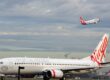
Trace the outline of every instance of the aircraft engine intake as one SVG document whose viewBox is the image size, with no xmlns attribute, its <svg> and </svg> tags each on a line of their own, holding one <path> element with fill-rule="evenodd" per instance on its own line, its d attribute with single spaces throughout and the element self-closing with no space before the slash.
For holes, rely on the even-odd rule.
<svg viewBox="0 0 110 80">
<path fill-rule="evenodd" d="M 45 73 L 45 77 L 50 78 L 62 78 L 64 74 L 63 73 L 61 70 L 57 70 L 53 69 L 52 70 L 48 70 L 45 72 L 43 73 Z"/>
</svg>

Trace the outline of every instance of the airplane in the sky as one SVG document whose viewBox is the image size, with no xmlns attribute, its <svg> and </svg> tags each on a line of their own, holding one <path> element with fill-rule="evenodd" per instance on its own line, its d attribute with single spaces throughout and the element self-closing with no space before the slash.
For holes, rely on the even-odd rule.
<svg viewBox="0 0 110 80">
<path fill-rule="evenodd" d="M 98 45 L 94 51 L 90 56 L 80 59 L 64 59 L 48 58 L 36 58 L 22 57 L 18 57 L 6 58 L 0 59 L 0 74 L 9 75 L 17 75 L 18 73 L 18 69 L 19 67 L 23 67 L 20 72 L 21 72 L 21 77 L 34 77 L 36 75 L 41 75 L 43 76 L 43 80 L 49 80 L 51 78 L 58 78 L 60 80 L 64 80 L 64 76 L 65 74 L 70 72 L 72 71 L 79 72 L 79 73 L 83 71 L 85 72 L 92 71 L 108 66 L 106 65 L 110 63 L 110 62 L 105 62 L 106 51 L 108 43 L 109 36 L 107 35 L 109 34 L 104 34 L 104 35 Z"/>
<path fill-rule="evenodd" d="M 101 19 L 97 18 L 89 20 L 85 20 L 81 17 L 83 16 L 80 16 L 80 22 L 82 25 L 95 24 L 99 22 L 100 20 Z"/>
</svg>

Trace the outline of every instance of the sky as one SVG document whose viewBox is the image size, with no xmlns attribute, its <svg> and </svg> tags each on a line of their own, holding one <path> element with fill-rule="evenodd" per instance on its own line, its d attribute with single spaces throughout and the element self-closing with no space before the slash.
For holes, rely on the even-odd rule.
<svg viewBox="0 0 110 80">
<path fill-rule="evenodd" d="M 94 50 L 104 33 L 110 33 L 110 27 L 109 23 L 110 17 L 110 8 L 109 10 L 110 4 L 110 0 L 0 0 L 0 50 L 8 51 L 9 50 L 26 50 L 45 51 L 53 51 L 82 52 L 91 52 Z M 80 16 L 83 16 L 83 18 L 88 20 L 90 19 L 97 18 L 97 17 L 101 19 L 99 23 L 95 24 L 89 25 L 84 26 L 80 24 L 79 19 Z M 110 49 L 110 46 L 109 46 L 107 51 L 110 52 L 109 47 Z"/>
</svg>

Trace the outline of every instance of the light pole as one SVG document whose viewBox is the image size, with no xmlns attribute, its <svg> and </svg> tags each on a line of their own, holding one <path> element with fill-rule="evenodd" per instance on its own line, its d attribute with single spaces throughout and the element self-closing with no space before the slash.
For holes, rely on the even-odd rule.
<svg viewBox="0 0 110 80">
<path fill-rule="evenodd" d="M 20 74 L 21 76 L 20 70 L 23 69 L 24 69 L 24 67 L 18 66 L 18 80 L 20 80 Z"/>
</svg>

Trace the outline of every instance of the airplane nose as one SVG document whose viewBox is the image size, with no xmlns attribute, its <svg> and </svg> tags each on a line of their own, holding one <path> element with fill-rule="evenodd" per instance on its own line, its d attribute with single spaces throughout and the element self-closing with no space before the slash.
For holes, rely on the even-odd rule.
<svg viewBox="0 0 110 80">
<path fill-rule="evenodd" d="M 0 73 L 4 73 L 8 71 L 8 66 L 0 65 Z"/>
</svg>

